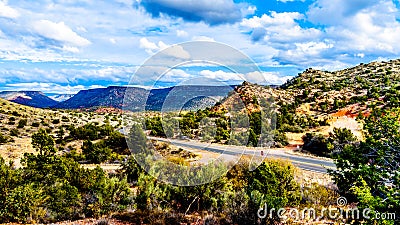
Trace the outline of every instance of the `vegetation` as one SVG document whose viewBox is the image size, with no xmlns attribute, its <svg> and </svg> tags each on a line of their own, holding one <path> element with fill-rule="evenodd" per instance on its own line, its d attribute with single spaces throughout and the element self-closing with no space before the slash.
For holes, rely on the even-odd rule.
<svg viewBox="0 0 400 225">
<path fill-rule="evenodd" d="M 304 143 L 302 149 L 319 156 L 330 157 L 334 154 L 340 153 L 346 146 L 351 144 L 357 141 L 356 136 L 355 138 L 351 131 L 345 128 L 334 128 L 333 133 L 330 133 L 328 138 L 320 134 L 319 135 L 310 133 L 306 133 L 302 138 Z"/>
<path fill-rule="evenodd" d="M 365 141 L 344 146 L 336 157 L 337 171 L 330 171 L 341 193 L 354 201 L 359 203 L 358 207 L 371 209 L 371 218 L 374 218 L 374 213 L 398 213 L 400 210 L 400 166 L 399 162 L 400 158 L 400 147 L 398 141 L 400 137 L 400 109 L 396 108 L 389 110 L 383 110 L 377 109 L 368 117 L 363 119 L 366 133 L 366 137 Z M 382 224 L 395 224 L 394 220 L 381 220 Z M 370 219 L 369 224 L 375 224 L 375 220 Z"/>
<path fill-rule="evenodd" d="M 2 192 L 0 199 L 0 204 L 5 207 L 0 208 L 0 221 L 5 222 L 52 222 L 62 220 L 79 218 L 83 215 L 86 217 L 97 217 L 125 209 L 130 203 L 130 191 L 126 179 L 111 178 L 107 176 L 102 169 L 98 167 L 93 170 L 83 169 L 76 161 L 64 157 L 55 155 L 53 139 L 43 130 L 38 131 L 40 132 L 33 134 L 32 143 L 39 154 L 25 154 L 23 159 L 24 167 L 14 170 L 12 165 L 6 164 L 4 160 L 0 157 L 0 188 Z"/>
</svg>

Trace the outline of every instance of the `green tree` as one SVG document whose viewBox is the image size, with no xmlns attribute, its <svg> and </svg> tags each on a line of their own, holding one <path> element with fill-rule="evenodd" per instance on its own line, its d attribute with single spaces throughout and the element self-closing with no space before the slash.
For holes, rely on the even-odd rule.
<svg viewBox="0 0 400 225">
<path fill-rule="evenodd" d="M 300 202 L 301 197 L 300 192 L 300 187 L 294 179 L 294 174 L 295 170 L 293 164 L 279 160 L 270 160 L 264 162 L 255 170 L 251 173 L 248 183 L 247 191 L 250 199 L 250 204 L 255 212 L 266 206 L 269 208 L 282 208 L 288 206 L 297 206 Z M 273 218 L 265 218 L 265 220 L 270 221 L 278 220 L 276 213 Z M 254 225 L 259 218 L 255 217 L 254 216 Z"/>
<path fill-rule="evenodd" d="M 367 207 L 379 213 L 391 213 L 400 212 L 400 175 L 400 145 L 398 141 L 400 138 L 400 109 L 396 108 L 391 110 L 383 111 L 377 109 L 368 117 L 364 118 L 364 126 L 366 139 L 360 143 L 354 143 L 350 145 L 346 145 L 340 153 L 335 158 L 335 162 L 337 170 L 330 172 L 342 195 L 346 196 L 350 199 L 360 203 L 360 207 Z M 394 223 L 394 221 L 378 221 L 381 223 Z M 374 220 L 370 220 L 369 223 L 374 224 Z"/>
<path fill-rule="evenodd" d="M 54 147 L 54 142 L 53 138 L 49 135 L 47 133 L 44 129 L 39 129 L 39 131 L 33 134 L 32 137 L 32 144 L 35 149 L 39 152 L 39 155 L 44 156 L 54 154 L 56 151 Z"/>
</svg>

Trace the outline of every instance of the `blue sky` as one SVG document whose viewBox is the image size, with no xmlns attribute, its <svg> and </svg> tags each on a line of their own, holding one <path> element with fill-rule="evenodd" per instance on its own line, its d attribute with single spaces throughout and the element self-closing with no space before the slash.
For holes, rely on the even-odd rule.
<svg viewBox="0 0 400 225">
<path fill-rule="evenodd" d="M 267 82 L 273 84 L 279 84 L 307 68 L 311 67 L 324 70 L 337 70 L 364 62 L 400 58 L 400 27 L 399 0 L 189 0 L 113 0 L 107 1 L 85 0 L 16 0 L 10 1 L 0 0 L 0 90 L 38 90 L 50 93 L 74 93 L 83 89 L 127 84 L 139 66 L 155 53 L 174 44 L 197 40 L 204 40 L 221 42 L 238 49 L 253 59 L 259 66 Z M 204 76 L 232 83 L 236 82 L 231 73 L 218 67 L 196 65 L 172 69 L 161 84 L 166 86 L 179 83 L 192 76 Z"/>
</svg>

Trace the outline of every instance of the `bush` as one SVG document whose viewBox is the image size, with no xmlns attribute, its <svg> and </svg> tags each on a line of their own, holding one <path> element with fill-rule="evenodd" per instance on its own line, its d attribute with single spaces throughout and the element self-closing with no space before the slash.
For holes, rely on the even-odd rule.
<svg viewBox="0 0 400 225">
<path fill-rule="evenodd" d="M 8 136 L 4 136 L 1 132 L 0 134 L 0 144 L 3 144 L 9 142 L 10 138 Z"/>
<path fill-rule="evenodd" d="M 27 124 L 27 119 L 20 119 L 18 123 L 17 129 L 18 128 L 22 128 L 26 126 Z"/>
<path fill-rule="evenodd" d="M 30 125 L 33 127 L 39 127 L 40 125 L 40 123 L 36 122 L 34 122 Z"/>
<path fill-rule="evenodd" d="M 10 135 L 15 137 L 19 136 L 20 133 L 19 133 L 18 129 L 11 129 L 10 131 Z"/>
<path fill-rule="evenodd" d="M 319 156 L 329 156 L 331 151 L 330 146 L 328 143 L 328 139 L 323 136 L 324 135 L 319 134 L 319 135 L 312 133 L 306 133 L 302 138 L 304 144 L 302 148 L 302 149 Z"/>
</svg>

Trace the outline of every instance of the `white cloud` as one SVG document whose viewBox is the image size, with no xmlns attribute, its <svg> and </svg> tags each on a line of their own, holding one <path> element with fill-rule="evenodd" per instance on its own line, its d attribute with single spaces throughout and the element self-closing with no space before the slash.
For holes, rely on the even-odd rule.
<svg viewBox="0 0 400 225">
<path fill-rule="evenodd" d="M 160 52 L 160 54 L 163 54 L 177 58 L 184 59 L 189 59 L 190 55 L 182 46 L 178 45 L 174 45 L 170 46 L 161 41 L 159 41 L 157 45 L 156 43 L 150 41 L 146 38 L 141 38 L 139 42 L 141 42 L 139 44 L 140 48 L 143 48 L 148 54 L 152 55 L 158 52 Z"/>
<path fill-rule="evenodd" d="M 75 47 L 67 46 L 63 46 L 62 50 L 63 49 L 65 51 L 66 51 L 74 53 L 79 53 L 79 49 Z"/>
<path fill-rule="evenodd" d="M 284 83 L 288 80 L 294 77 L 290 76 L 280 76 L 279 73 L 269 72 L 263 72 L 264 79 L 265 79 L 268 84 L 279 85 L 283 84 Z"/>
<path fill-rule="evenodd" d="M 112 44 L 116 44 L 117 42 L 115 38 L 110 38 L 109 40 Z"/>
<path fill-rule="evenodd" d="M 7 1 L 0 1 L 0 17 L 2 17 L 14 19 L 19 17 L 20 15 L 20 13 L 15 9 L 7 5 Z"/>
<path fill-rule="evenodd" d="M 155 43 L 148 40 L 148 39 L 144 37 L 140 39 L 139 46 L 140 48 L 145 49 L 146 52 L 151 55 L 154 54 L 159 51 L 163 49 L 162 48 L 166 46 L 166 44 L 160 41 L 158 45 Z"/>
<path fill-rule="evenodd" d="M 186 31 L 182 30 L 176 30 L 176 35 L 179 37 L 187 37 L 189 35 Z"/>
<path fill-rule="evenodd" d="M 37 33 L 47 38 L 66 43 L 73 44 L 71 45 L 82 47 L 88 45 L 92 43 L 88 40 L 80 36 L 76 33 L 69 27 L 62 22 L 57 23 L 47 20 L 42 20 L 34 22 L 33 21 L 32 27 Z"/>
<path fill-rule="evenodd" d="M 245 16 L 252 15 L 256 12 L 257 8 L 256 6 L 251 6 L 253 5 L 249 6 L 246 8 L 244 8 L 240 11 L 242 11 L 242 15 Z"/>
<path fill-rule="evenodd" d="M 19 91 L 41 91 L 45 93 L 49 93 L 70 94 L 75 94 L 81 90 L 91 89 L 98 88 L 105 88 L 104 86 L 98 85 L 92 85 L 88 86 L 78 85 L 73 86 L 67 85 L 64 86 L 59 84 L 53 83 L 33 82 L 31 83 L 21 83 L 7 84 L 5 88 L 5 90 Z"/>
<path fill-rule="evenodd" d="M 221 70 L 215 71 L 206 70 L 202 70 L 199 74 L 204 77 L 210 79 L 222 81 L 238 81 L 243 80 L 243 76 L 240 74 L 235 73 L 231 72 L 226 72 Z"/>
<path fill-rule="evenodd" d="M 397 44 L 400 39 L 400 23 L 397 19 L 399 11 L 395 5 L 391 0 L 352 1 L 338 0 L 318 0 L 310 9 L 307 14 L 311 21 L 317 23 L 322 23 L 328 25 L 326 29 L 325 38 L 336 41 L 337 50 L 355 55 L 361 51 L 365 54 L 369 51 L 369 54 L 385 54 L 389 53 L 396 54 L 400 53 L 400 46 Z"/>
<path fill-rule="evenodd" d="M 248 19 L 243 19 L 241 26 L 249 28 L 252 33 L 252 37 L 253 41 L 262 41 L 272 43 L 280 43 L 284 42 L 289 43 L 302 40 L 309 40 L 317 38 L 321 35 L 321 31 L 317 29 L 313 28 L 303 28 L 299 25 L 297 21 L 305 18 L 303 14 L 296 12 L 282 12 L 284 13 L 271 12 L 271 15 L 264 14 L 260 17 L 256 16 Z"/>
<path fill-rule="evenodd" d="M 231 72 L 226 72 L 221 70 L 215 71 L 205 70 L 200 71 L 200 75 L 212 80 L 223 81 L 225 82 L 240 81 L 240 82 L 245 80 L 253 83 L 264 84 L 262 85 L 273 84 L 278 85 L 283 83 L 292 78 L 291 76 L 282 76 L 278 73 L 274 72 L 269 72 L 255 71 L 244 74 L 235 73 Z"/>
<path fill-rule="evenodd" d="M 194 36 L 192 39 L 192 41 L 204 41 L 215 42 L 215 39 L 210 37 L 204 36 Z"/>
</svg>

